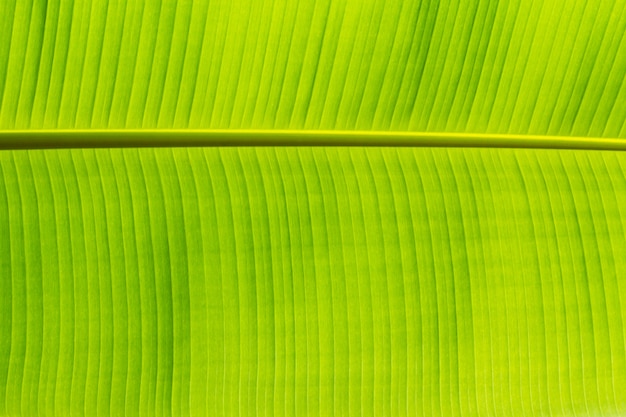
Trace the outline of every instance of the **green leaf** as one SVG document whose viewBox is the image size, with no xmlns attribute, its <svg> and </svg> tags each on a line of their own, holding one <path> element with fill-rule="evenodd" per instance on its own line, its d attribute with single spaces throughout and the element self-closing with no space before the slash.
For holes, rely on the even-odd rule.
<svg viewBox="0 0 626 417">
<path fill-rule="evenodd" d="M 626 17 L 621 1 L 507 1 L 323 0 L 314 1 L 170 0 L 65 0 L 5 0 L 0 9 L 0 129 L 142 128 L 352 130 L 488 133 L 626 138 L 626 46 Z"/>
<path fill-rule="evenodd" d="M 3 415 L 75 414 L 182 415 L 306 415 L 310 414 L 417 415 L 531 415 L 619 415 L 625 408 L 622 384 L 626 371 L 623 324 L 626 317 L 626 291 L 622 282 L 626 183 L 624 154 L 580 151 L 320 148 L 208 148 L 192 149 L 4 151 L 0 156 L 0 206 L 2 263 L 0 383 Z"/>
<path fill-rule="evenodd" d="M 626 414 L 626 257 L 626 82 L 626 10 L 619 1 L 325 0 L 312 1 L 172 0 L 4 0 L 0 10 L 0 416 L 273 416 L 328 415 L 347 416 L 610 416 Z"/>
</svg>

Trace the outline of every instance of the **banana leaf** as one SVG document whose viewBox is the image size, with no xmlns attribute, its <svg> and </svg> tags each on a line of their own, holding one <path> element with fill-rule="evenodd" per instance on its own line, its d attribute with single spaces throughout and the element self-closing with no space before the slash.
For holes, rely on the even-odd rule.
<svg viewBox="0 0 626 417">
<path fill-rule="evenodd" d="M 0 416 L 585 416 L 626 414 L 626 43 L 626 7 L 618 0 L 298 0 L 4 0 L 0 4 Z"/>
</svg>

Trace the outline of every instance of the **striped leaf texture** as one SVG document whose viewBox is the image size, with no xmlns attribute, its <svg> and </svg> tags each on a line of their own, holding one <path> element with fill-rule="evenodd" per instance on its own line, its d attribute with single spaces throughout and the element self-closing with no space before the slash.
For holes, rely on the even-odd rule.
<svg viewBox="0 0 626 417">
<path fill-rule="evenodd" d="M 626 140 L 626 3 L 617 0 L 0 0 L 0 417 L 152 416 L 391 416 L 626 416 Z"/>
<path fill-rule="evenodd" d="M 197 128 L 390 130 L 626 137 L 626 41 L 626 9 L 623 0 L 304 0 L 48 0 L 3 0 L 0 4 L 0 129 L 109 128 Z"/>
<path fill-rule="evenodd" d="M 282 148 L 17 151 L 1 153 L 0 204 L 2 271 L 0 298 L 0 414 L 5 416 L 68 415 L 223 416 L 409 416 L 622 415 L 626 410 L 626 363 L 624 329 L 626 299 L 625 266 L 626 155 L 599 152 L 504 150 Z"/>
</svg>

